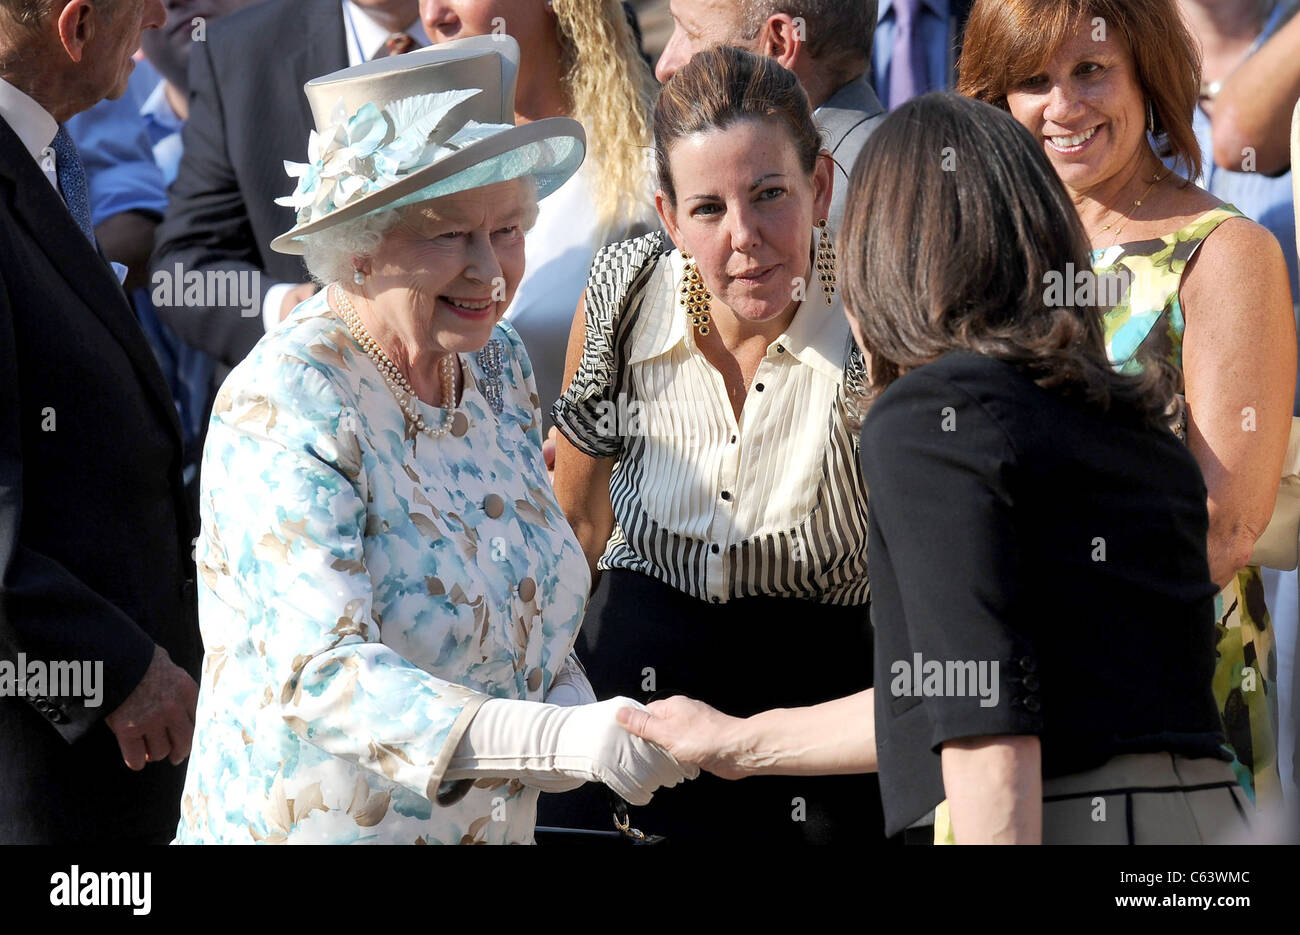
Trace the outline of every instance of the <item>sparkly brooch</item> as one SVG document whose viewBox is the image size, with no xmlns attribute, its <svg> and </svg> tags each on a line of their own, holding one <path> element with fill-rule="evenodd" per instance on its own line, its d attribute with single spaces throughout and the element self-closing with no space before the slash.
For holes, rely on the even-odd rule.
<svg viewBox="0 0 1300 935">
<path fill-rule="evenodd" d="M 498 339 L 492 339 L 476 354 L 479 364 L 486 377 L 481 390 L 492 409 L 497 415 L 501 415 L 504 408 L 501 375 L 504 357 L 502 345 Z"/>
</svg>

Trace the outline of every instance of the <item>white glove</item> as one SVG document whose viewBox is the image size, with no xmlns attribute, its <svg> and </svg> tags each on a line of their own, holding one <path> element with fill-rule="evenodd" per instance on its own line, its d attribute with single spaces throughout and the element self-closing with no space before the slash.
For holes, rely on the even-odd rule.
<svg viewBox="0 0 1300 935">
<path fill-rule="evenodd" d="M 565 660 L 557 674 L 545 699 L 545 703 L 568 707 L 585 704 L 593 704 L 598 700 L 583 667 L 575 655 L 571 653 Z"/>
<path fill-rule="evenodd" d="M 462 738 L 443 777 L 444 781 L 490 777 L 519 779 L 527 785 L 549 792 L 570 791 L 586 781 L 602 782 L 634 806 L 648 804 L 655 789 L 698 776 L 698 767 L 681 765 L 662 748 L 630 734 L 616 721 L 616 712 L 625 706 L 645 710 L 644 706 L 623 696 L 605 701 L 566 708 L 544 703 L 490 698 L 479 708 Z"/>
</svg>

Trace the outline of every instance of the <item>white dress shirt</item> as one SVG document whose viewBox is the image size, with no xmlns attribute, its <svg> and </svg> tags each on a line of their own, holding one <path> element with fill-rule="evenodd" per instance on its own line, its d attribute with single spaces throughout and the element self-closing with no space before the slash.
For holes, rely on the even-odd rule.
<svg viewBox="0 0 1300 935">
<path fill-rule="evenodd" d="M 785 331 L 768 345 L 737 418 L 721 374 L 699 349 L 679 293 L 686 263 L 676 249 L 663 256 L 638 293 L 620 294 L 628 286 L 618 271 L 618 253 L 636 244 L 629 241 L 594 263 L 587 292 L 587 334 L 582 363 L 556 409 L 561 431 L 591 457 L 615 458 L 610 493 L 616 524 L 598 568 L 620 568 L 650 575 L 696 598 L 718 603 L 756 595 L 796 597 L 843 605 L 866 602 L 866 495 L 843 397 L 850 332 L 839 299 L 827 306 L 819 282 L 813 281 Z M 598 386 L 607 402 L 591 415 L 581 399 L 589 387 Z M 619 373 L 604 372 L 602 361 L 612 361 Z"/>
<path fill-rule="evenodd" d="M 788 532 L 808 518 L 821 491 L 826 450 L 832 439 L 827 427 L 841 382 L 848 327 L 842 311 L 824 304 L 819 286 L 813 285 L 815 295 L 801 303 L 785 333 L 772 342 L 756 371 L 739 418 L 735 416 L 723 377 L 696 347 L 694 332 L 672 286 L 683 280 L 685 261 L 676 249 L 668 256 L 670 273 L 656 282 L 668 294 L 648 305 L 663 312 L 641 317 L 628 357 L 634 396 L 652 404 L 646 415 L 657 438 L 643 449 L 642 475 L 655 481 L 639 488 L 641 506 L 659 526 L 712 545 L 703 557 L 704 579 L 699 595 L 730 599 L 735 575 L 736 547 L 747 540 Z"/>
<path fill-rule="evenodd" d="M 366 10 L 350 0 L 343 0 L 342 4 L 349 61 L 349 66 L 354 66 L 370 60 L 385 52 L 386 41 L 393 34 L 373 19 Z M 417 47 L 429 46 L 429 39 L 418 16 L 405 33 L 415 40 Z"/>
<path fill-rule="evenodd" d="M 58 130 L 58 123 L 44 108 L 27 94 L 0 78 L 0 116 L 15 133 L 54 187 L 58 191 L 55 154 L 51 144 Z"/>
</svg>

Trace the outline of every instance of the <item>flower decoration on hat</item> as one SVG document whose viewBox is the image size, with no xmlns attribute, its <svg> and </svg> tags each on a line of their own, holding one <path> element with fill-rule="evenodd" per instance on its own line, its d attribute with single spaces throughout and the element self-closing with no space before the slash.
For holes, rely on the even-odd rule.
<svg viewBox="0 0 1300 935">
<path fill-rule="evenodd" d="M 276 203 L 294 208 L 299 225 L 319 219 L 369 194 L 385 188 L 411 173 L 454 153 L 463 146 L 508 127 L 469 121 L 457 133 L 440 143 L 430 142 L 442 121 L 455 106 L 482 92 L 478 89 L 461 89 L 423 94 L 392 101 L 382 108 L 369 101 L 349 118 L 341 97 L 335 106 L 330 125 L 309 135 L 307 163 L 284 162 L 286 173 L 299 181 L 293 194 L 276 199 Z"/>
</svg>

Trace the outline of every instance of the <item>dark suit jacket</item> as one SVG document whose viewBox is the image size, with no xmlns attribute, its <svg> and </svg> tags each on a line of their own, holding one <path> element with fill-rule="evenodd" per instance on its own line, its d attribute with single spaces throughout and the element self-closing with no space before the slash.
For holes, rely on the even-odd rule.
<svg viewBox="0 0 1300 935">
<path fill-rule="evenodd" d="M 824 146 L 831 152 L 835 165 L 832 198 L 828 219 L 831 237 L 838 237 L 841 232 L 850 179 L 859 154 L 871 132 L 885 119 L 886 111 L 871 87 L 868 71 L 839 88 L 815 113 L 815 119 L 823 135 Z"/>
<path fill-rule="evenodd" d="M 178 664 L 197 673 L 199 650 L 190 528 L 180 470 L 182 447 L 178 418 L 166 383 L 115 275 L 78 228 L 61 199 L 10 127 L 0 119 L 0 661 L 101 661 L 103 698 L 96 708 L 72 697 L 15 697 L 13 687 L 0 700 L 0 842 L 108 842 L 158 835 L 176 826 L 184 769 L 156 763 L 135 774 L 124 765 L 115 736 L 103 722 L 139 683 L 158 643 Z"/>
<path fill-rule="evenodd" d="M 211 25 L 206 42 L 194 44 L 190 65 L 190 114 L 182 134 L 184 152 L 177 177 L 170 189 L 168 213 L 159 228 L 152 269 L 172 271 L 178 261 L 185 270 L 259 271 L 262 296 L 276 282 L 301 283 L 309 278 L 300 259 L 270 251 L 269 242 L 295 224 L 293 209 L 274 204 L 274 199 L 292 192 L 295 183 L 284 171 L 283 161 L 306 162 L 308 134 L 314 125 L 302 87 L 307 81 L 347 66 L 346 37 L 339 0 L 270 0 L 222 18 Z M 243 358 L 265 331 L 261 317 L 241 314 L 240 306 L 189 307 L 159 305 L 158 312 L 182 339 L 221 361 L 218 380 Z"/>
<path fill-rule="evenodd" d="M 1040 737 L 1043 779 L 1088 771 L 1119 755 L 1154 752 L 1223 759 L 1224 732 L 1212 691 L 1216 655 L 1215 594 L 1204 547 L 1208 526 L 1204 480 L 1188 448 L 1167 430 L 1153 428 L 1119 405 L 1108 412 L 1042 388 L 1013 364 L 968 352 L 951 352 L 900 377 L 879 396 L 864 419 L 860 446 L 862 469 L 872 498 L 869 541 L 874 657 L 876 742 L 887 835 L 896 834 L 944 798 L 941 745 L 962 738 L 1033 734 Z"/>
<path fill-rule="evenodd" d="M 949 7 L 949 25 L 952 38 L 952 55 L 951 62 L 952 84 L 954 88 L 958 79 L 957 68 L 964 40 L 964 32 L 974 0 L 950 0 Z"/>
</svg>

